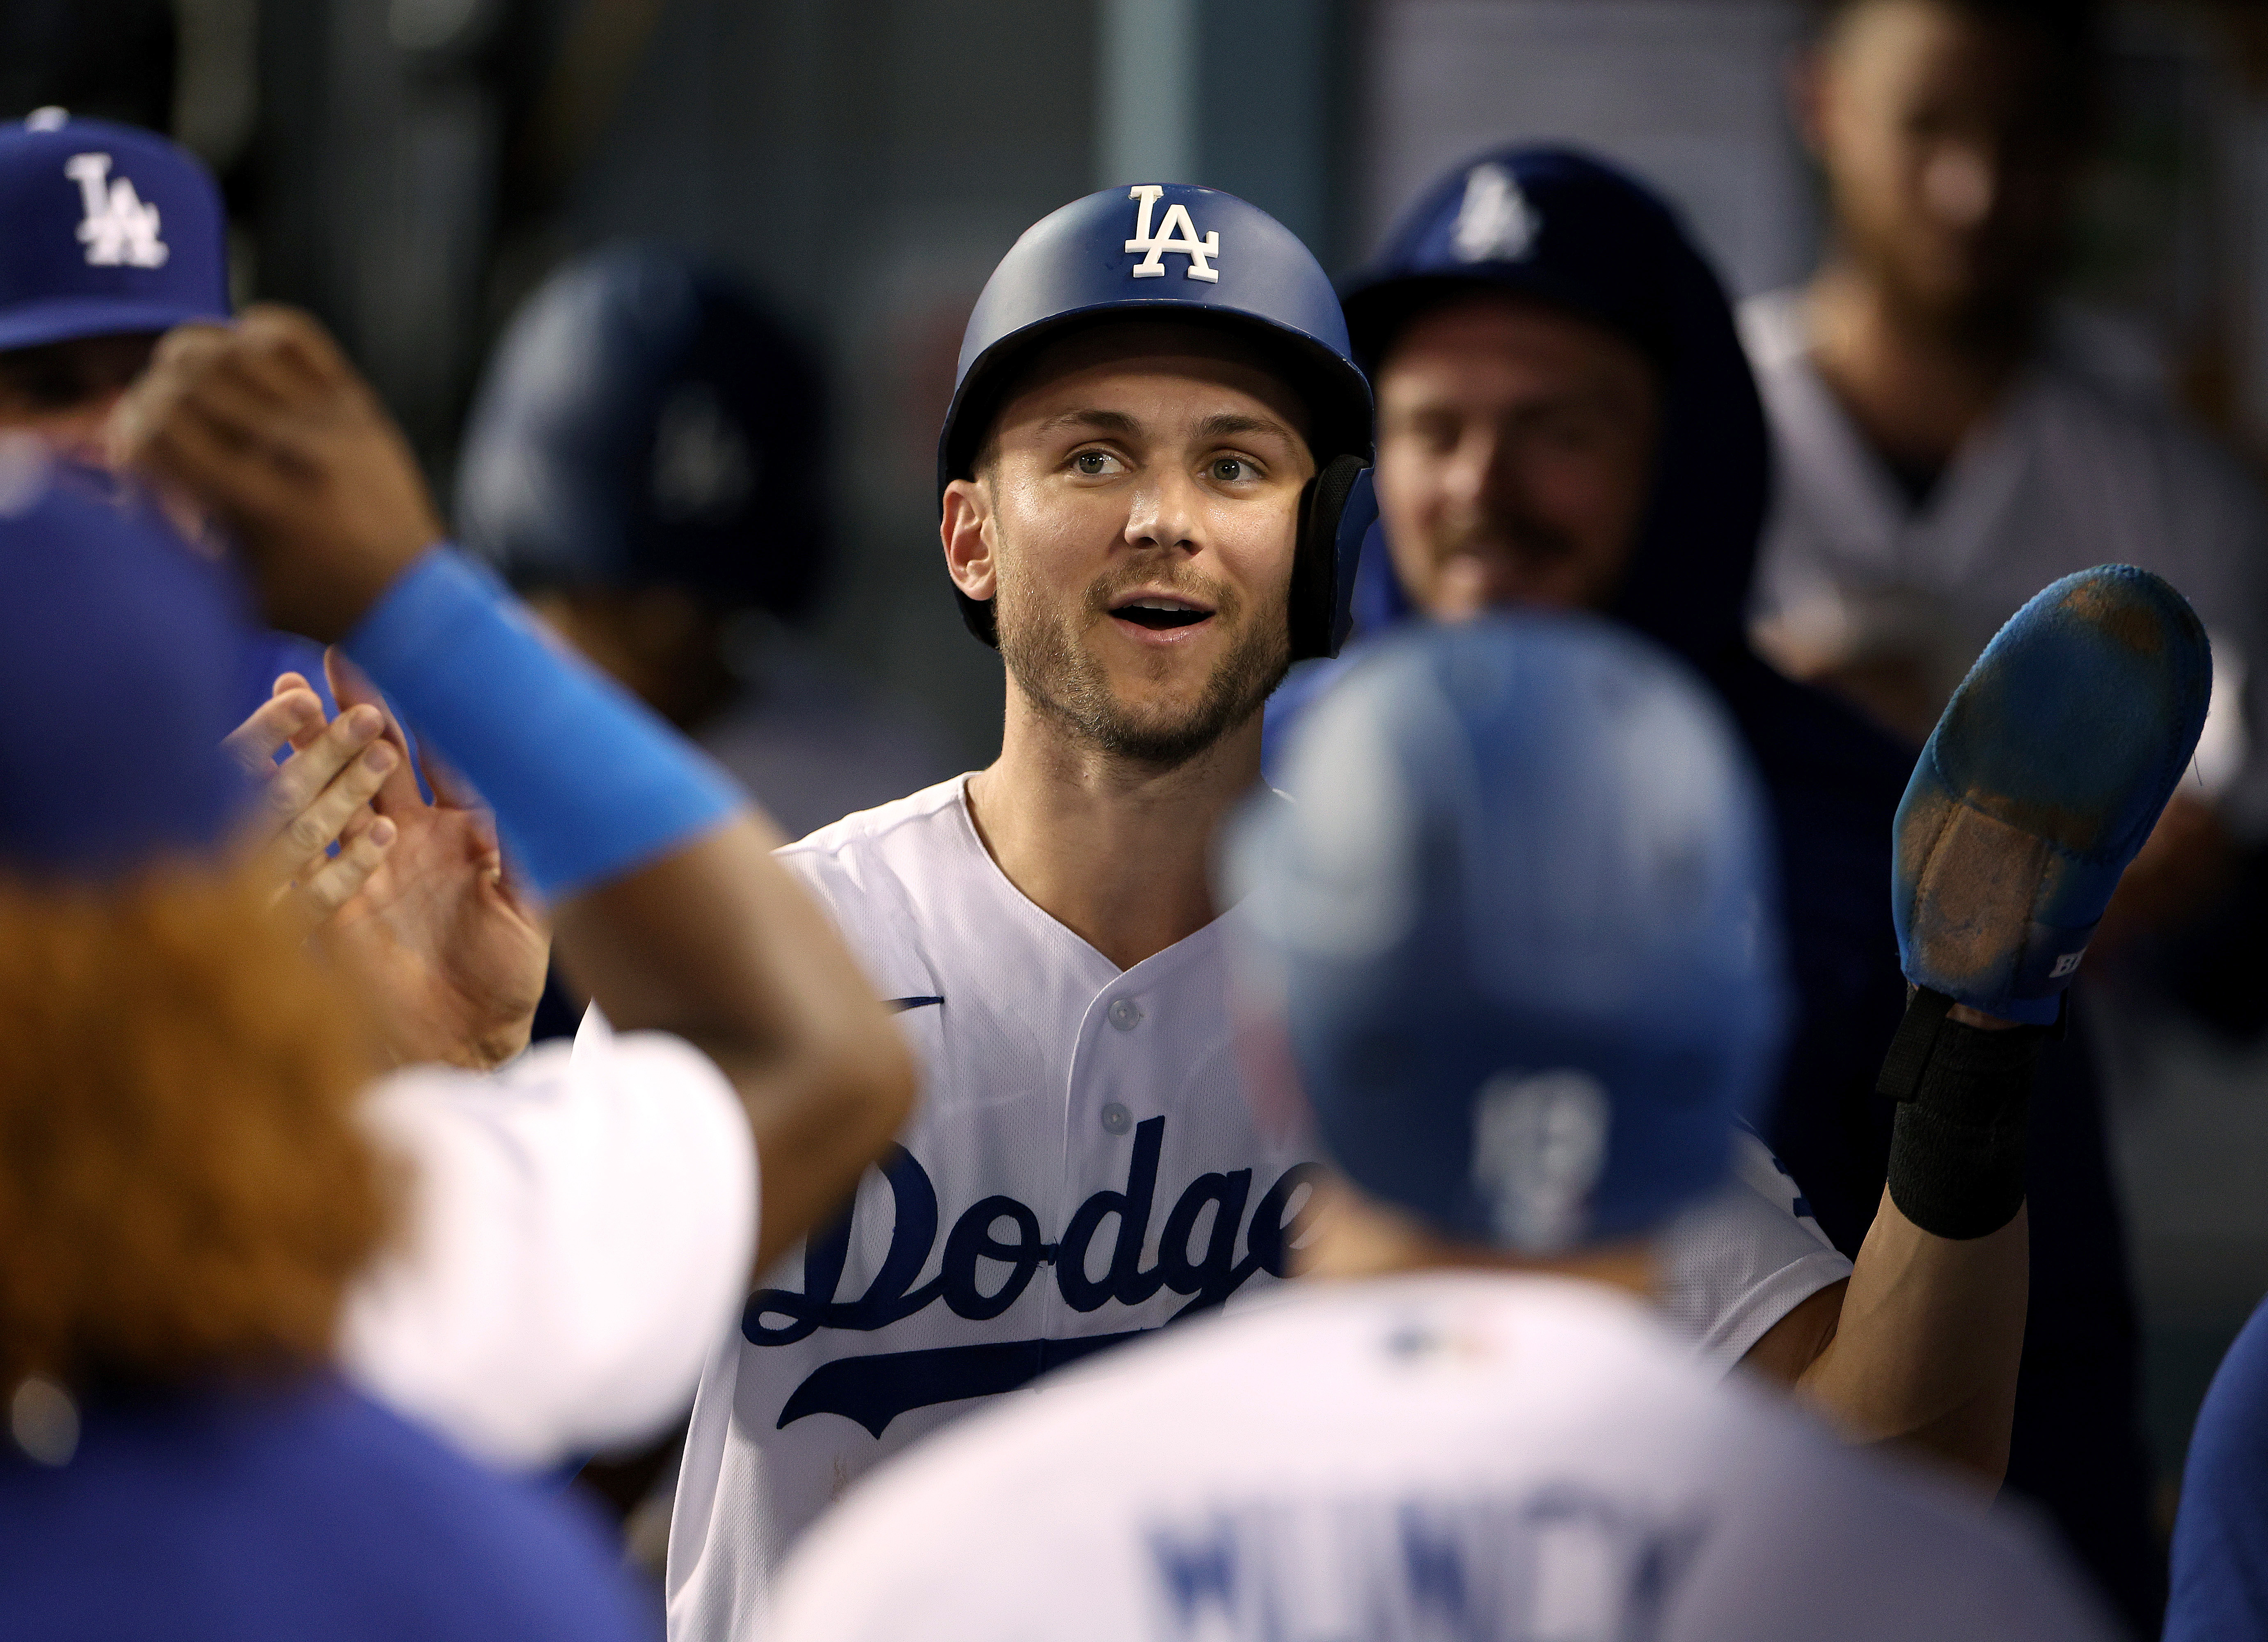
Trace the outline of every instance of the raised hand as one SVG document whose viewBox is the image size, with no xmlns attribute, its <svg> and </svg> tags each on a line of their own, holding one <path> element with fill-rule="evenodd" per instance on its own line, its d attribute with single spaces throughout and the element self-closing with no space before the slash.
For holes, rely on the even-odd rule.
<svg viewBox="0 0 2268 1642">
<path fill-rule="evenodd" d="M 440 520 L 409 445 L 382 406 L 315 320 L 294 309 L 255 304 L 233 324 L 180 326 L 161 339 L 149 371 L 122 398 L 108 427 L 112 458 L 184 493 L 230 527 L 251 562 L 271 624 L 328 642 L 343 634 L 402 569 L 444 535 Z"/>
<path fill-rule="evenodd" d="M 442 1062 L 479 1069 L 499 1064 L 525 1048 L 545 980 L 549 950 L 549 926 L 507 873 L 491 817 L 431 755 L 422 766 L 435 801 L 427 803 L 412 775 L 405 740 L 377 692 L 334 651 L 326 659 L 327 672 L 343 720 L 377 713 L 382 741 L 398 755 L 372 798 L 373 825 L 391 824 L 396 835 L 374 867 L 321 928 L 321 938 L 368 987 L 391 1051 L 402 1062 Z"/>
</svg>

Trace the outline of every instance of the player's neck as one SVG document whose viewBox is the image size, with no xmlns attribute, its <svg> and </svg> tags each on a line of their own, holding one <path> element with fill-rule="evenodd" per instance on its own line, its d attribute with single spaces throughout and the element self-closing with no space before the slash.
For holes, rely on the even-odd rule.
<svg viewBox="0 0 2268 1642">
<path fill-rule="evenodd" d="M 1209 878 L 1210 847 L 1219 823 L 1259 780 L 1261 719 L 1258 714 L 1204 752 L 1174 769 L 1159 771 L 1083 744 L 1011 689 L 1000 757 L 970 780 L 968 802 L 979 835 L 1001 870 L 1022 894 L 1124 969 L 1195 933 L 1217 915 Z"/>
<path fill-rule="evenodd" d="M 1650 1298 L 1659 1291 L 1659 1265 L 1650 1244 L 1631 1240 L 1548 1256 L 1527 1255 L 1445 1235 L 1416 1219 L 1332 1179 L 1320 1186 L 1313 1201 L 1313 1222 L 1299 1248 L 1298 1269 L 1301 1279 L 1355 1280 L 1447 1271 L 1562 1276 L 1600 1284 Z"/>
<path fill-rule="evenodd" d="M 2036 315 L 2001 313 L 1958 318 L 1923 312 L 1850 257 L 1836 256 L 1822 268 L 1806 292 L 1804 315 L 1813 364 L 1872 444 L 1894 460 L 1948 460 L 1966 434 L 1995 407 L 2029 355 Z"/>
</svg>

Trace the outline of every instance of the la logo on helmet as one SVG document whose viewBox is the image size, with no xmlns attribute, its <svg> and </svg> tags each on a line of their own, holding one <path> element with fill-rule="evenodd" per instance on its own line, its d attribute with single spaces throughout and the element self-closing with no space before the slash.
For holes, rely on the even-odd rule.
<svg viewBox="0 0 2268 1642">
<path fill-rule="evenodd" d="M 1130 271 L 1134 278 L 1163 277 L 1167 272 L 1162 259 L 1167 252 L 1178 252 L 1188 258 L 1185 278 L 1210 283 L 1217 283 L 1219 275 L 1208 260 L 1220 254 L 1219 231 L 1209 232 L 1200 241 L 1186 206 L 1179 202 L 1171 205 L 1153 234 L 1152 228 L 1153 208 L 1165 191 L 1161 185 L 1138 185 L 1130 189 L 1129 197 L 1138 202 L 1135 235 L 1124 243 L 1126 252 L 1144 251 L 1147 256 Z"/>
<path fill-rule="evenodd" d="M 166 264 L 170 249 L 158 237 L 160 219 L 157 205 L 142 202 L 129 179 L 108 180 L 112 155 L 92 152 L 72 156 L 64 166 L 65 175 L 79 184 L 85 215 L 77 229 L 77 239 L 86 246 L 85 261 L 91 266 L 127 266 L 154 269 Z"/>
</svg>

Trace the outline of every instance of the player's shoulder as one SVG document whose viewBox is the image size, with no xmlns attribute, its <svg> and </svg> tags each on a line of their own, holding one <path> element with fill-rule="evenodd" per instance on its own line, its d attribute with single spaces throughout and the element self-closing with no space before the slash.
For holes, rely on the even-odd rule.
<svg viewBox="0 0 2268 1642">
<path fill-rule="evenodd" d="M 968 775 L 956 776 L 888 803 L 850 814 L 775 851 L 782 864 L 824 895 L 832 890 L 853 890 L 873 878 L 934 873 L 940 865 L 965 852 L 973 832 L 963 798 Z"/>
</svg>

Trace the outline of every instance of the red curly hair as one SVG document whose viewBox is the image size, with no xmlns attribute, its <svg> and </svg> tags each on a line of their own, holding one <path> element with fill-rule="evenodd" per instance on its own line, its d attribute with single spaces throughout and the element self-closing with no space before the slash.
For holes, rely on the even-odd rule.
<svg viewBox="0 0 2268 1642">
<path fill-rule="evenodd" d="M 162 1385 L 210 1373 L 309 1366 L 328 1358 L 343 1289 L 387 1235 L 394 1197 L 384 1162 L 357 1122 L 357 1095 L 375 1068 L 371 1027 L 348 990 L 271 915 L 256 889 L 209 873 L 159 869 L 116 887 L 35 886 L 0 879 L 0 1390 L 30 1374 Z"/>
</svg>

